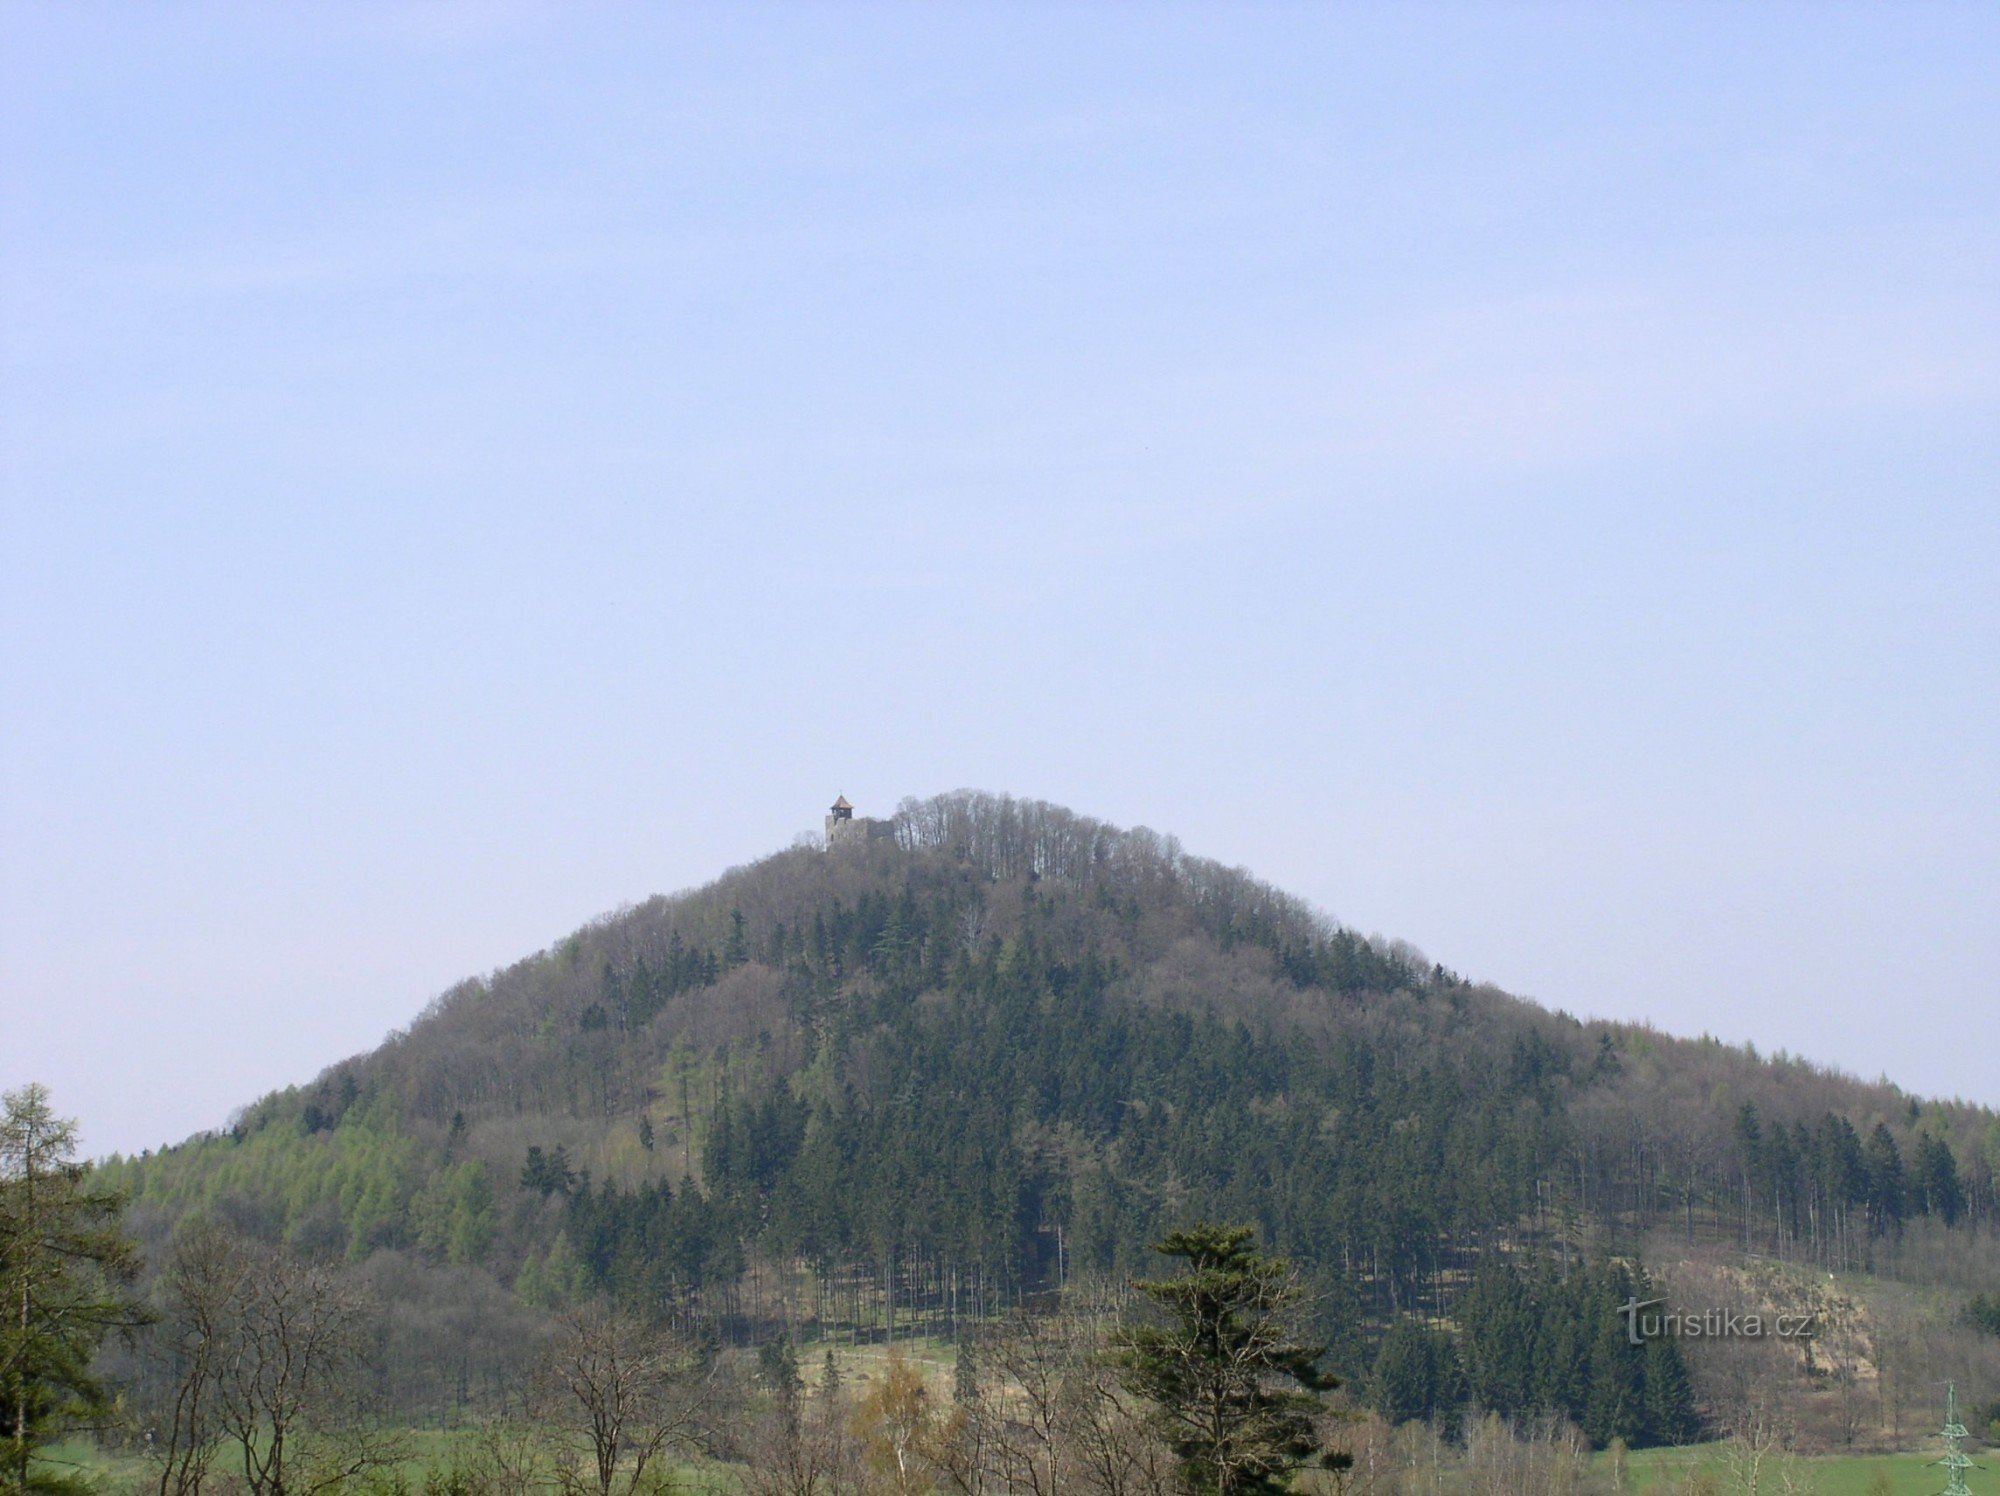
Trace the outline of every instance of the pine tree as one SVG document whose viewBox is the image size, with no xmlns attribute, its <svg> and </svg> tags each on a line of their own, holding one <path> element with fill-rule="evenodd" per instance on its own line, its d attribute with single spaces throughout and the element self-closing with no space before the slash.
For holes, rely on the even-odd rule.
<svg viewBox="0 0 2000 1496">
<path fill-rule="evenodd" d="M 1314 1417 L 1322 1406 L 1315 1394 L 1338 1384 L 1315 1366 L 1321 1351 L 1295 1341 L 1289 1323 L 1302 1297 L 1287 1263 L 1255 1252 L 1253 1228 L 1203 1224 L 1169 1234 L 1154 1250 L 1187 1263 L 1186 1271 L 1170 1278 L 1134 1284 L 1159 1312 L 1161 1322 L 1133 1327 L 1122 1335 L 1119 1356 L 1127 1388 L 1153 1403 L 1187 1489 L 1199 1496 L 1274 1496 L 1285 1489 L 1284 1477 L 1315 1456 Z"/>
</svg>

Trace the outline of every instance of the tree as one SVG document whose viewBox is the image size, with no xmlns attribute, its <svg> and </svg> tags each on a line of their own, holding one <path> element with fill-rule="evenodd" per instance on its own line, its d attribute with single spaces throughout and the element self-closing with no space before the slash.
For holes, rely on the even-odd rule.
<svg viewBox="0 0 2000 1496">
<path fill-rule="evenodd" d="M 1877 1234 L 1899 1229 L 1905 1212 L 1907 1186 L 1900 1152 L 1885 1124 L 1877 1123 L 1864 1149 L 1864 1165 L 1872 1230 Z"/>
<path fill-rule="evenodd" d="M 1964 1207 L 1964 1194 L 1955 1157 L 1948 1143 L 1941 1138 L 1927 1134 L 1918 1138 L 1912 1187 L 1925 1213 L 1941 1217 L 1947 1226 L 1955 1225 Z"/>
<path fill-rule="evenodd" d="M 950 1414 L 936 1418 L 923 1447 L 939 1489 L 958 1496 L 1168 1496 L 1178 1485 L 1175 1459 L 1157 1434 L 1151 1406 L 1124 1386 L 1118 1366 L 1105 1354 L 1116 1312 L 1114 1301 L 1091 1285 L 1075 1287 L 1043 1311 L 1022 1310 L 979 1334 L 976 1352 L 970 1338 L 961 1341 L 956 1389 Z"/>
<path fill-rule="evenodd" d="M 954 1366 L 953 1401 L 963 1407 L 979 1403 L 981 1396 L 980 1371 L 974 1338 L 962 1332 L 957 1342 Z M 1977 1323 L 1977 1316 L 1984 1307 L 1983 1299 L 1975 1299 L 1972 1307 L 1968 1311 L 1968 1317 Z"/>
<path fill-rule="evenodd" d="M 1203 1224 L 1169 1234 L 1154 1250 L 1188 1264 L 1178 1276 L 1134 1285 L 1157 1308 L 1161 1322 L 1132 1325 L 1121 1337 L 1120 1363 L 1129 1389 L 1153 1402 L 1184 1486 L 1196 1496 L 1243 1496 L 1283 1491 L 1284 1475 L 1306 1463 L 1318 1450 L 1313 1421 L 1323 1406 L 1314 1394 L 1334 1388 L 1338 1381 L 1316 1369 L 1320 1350 L 1297 1342 L 1289 1325 L 1303 1295 L 1286 1262 L 1254 1251 L 1254 1229 Z"/>
<path fill-rule="evenodd" d="M 1974 1296 L 1969 1302 L 1964 1315 L 1965 1322 L 1973 1328 L 1994 1335 L 2000 1335 L 2000 1292 L 1991 1296 L 1980 1294 Z"/>
<path fill-rule="evenodd" d="M 211 1469 L 227 1450 L 244 1489 L 256 1496 L 314 1496 L 395 1461 L 404 1453 L 402 1441 L 372 1416 L 370 1352 L 377 1328 L 366 1299 L 349 1278 L 333 1269 L 305 1262 L 288 1251 L 248 1242 L 212 1221 L 189 1219 L 176 1232 L 155 1290 L 160 1309 L 154 1343 L 166 1373 L 158 1404 L 147 1409 L 158 1496 L 191 1496 L 202 1489 Z"/>
<path fill-rule="evenodd" d="M 254 1496 L 310 1496 L 337 1488 L 359 1475 L 395 1462 L 404 1452 L 399 1440 L 374 1419 L 367 1404 L 372 1320 L 368 1304 L 350 1281 L 329 1267 L 303 1261 L 284 1248 L 270 1249 L 239 1241 L 225 1241 L 217 1248 L 226 1259 L 210 1270 L 220 1290 L 213 1320 L 216 1424 L 236 1449 L 243 1485 Z"/>
<path fill-rule="evenodd" d="M 1370 1394 L 1373 1405 L 1391 1425 L 1455 1413 L 1467 1398 L 1466 1382 L 1455 1344 L 1448 1331 L 1433 1330 L 1407 1316 L 1399 1318 L 1386 1334 L 1376 1360 Z"/>
<path fill-rule="evenodd" d="M 1695 1406 L 1692 1385 L 1685 1361 L 1675 1340 L 1661 1335 L 1647 1341 L 1644 1374 L 1645 1421 L 1650 1442 L 1679 1445 L 1692 1442 L 1699 1432 L 1700 1418 Z"/>
<path fill-rule="evenodd" d="M 664 1489 L 669 1481 L 663 1456 L 693 1443 L 705 1385 L 702 1362 L 694 1346 L 623 1315 L 596 1307 L 570 1312 L 544 1358 L 536 1385 L 537 1419 L 555 1436 L 555 1474 L 565 1496 L 630 1496 Z"/>
<path fill-rule="evenodd" d="M 758 1377 L 785 1409 L 789 1410 L 795 1406 L 802 1387 L 802 1380 L 796 1354 L 786 1333 L 781 1331 L 777 1336 L 764 1342 L 758 1351 Z"/>
<path fill-rule="evenodd" d="M 102 1415 L 108 1408 L 107 1390 L 90 1368 L 97 1347 L 110 1330 L 135 1326 L 145 1317 L 129 1292 L 138 1267 L 137 1251 L 122 1229 L 122 1196 L 91 1188 L 85 1168 L 76 1162 L 76 1123 L 53 1115 L 46 1088 L 33 1084 L 4 1096 L 4 1115 L 0 1115 L 0 1434 L 8 1440 L 7 1461 L 16 1490 L 57 1487 L 60 1481 L 35 1478 L 32 1467 L 37 1447 L 52 1440 L 66 1424 Z"/>
<path fill-rule="evenodd" d="M 920 1373 L 893 1346 L 878 1377 L 872 1378 L 852 1417 L 855 1431 L 862 1440 L 866 1458 L 892 1496 L 915 1496 L 932 1488 L 929 1455 L 940 1439 L 941 1419 Z"/>
<path fill-rule="evenodd" d="M 171 1384 L 157 1417 L 158 1443 L 148 1440 L 159 1466 L 158 1496 L 189 1496 L 200 1491 L 222 1440 L 218 1405 L 222 1373 L 229 1364 L 235 1319 L 250 1264 L 225 1229 L 204 1220 L 190 1219 L 175 1232 L 166 1265 L 154 1290 L 161 1303 L 157 1331 L 168 1361 Z"/>
<path fill-rule="evenodd" d="M 800 1384 L 788 1399 L 772 1398 L 753 1424 L 746 1456 L 744 1487 L 749 1496 L 852 1496 L 864 1487 L 860 1447 L 849 1431 L 849 1409 L 837 1375 L 828 1375 L 810 1392 Z"/>
</svg>

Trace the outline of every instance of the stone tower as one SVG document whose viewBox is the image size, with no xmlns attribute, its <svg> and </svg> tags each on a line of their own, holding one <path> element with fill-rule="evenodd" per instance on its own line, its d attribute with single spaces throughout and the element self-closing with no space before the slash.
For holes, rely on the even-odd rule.
<svg viewBox="0 0 2000 1496">
<path fill-rule="evenodd" d="M 834 803 L 825 819 L 826 845 L 829 850 L 835 847 L 894 837 L 895 832 L 894 821 L 855 817 L 853 807 L 843 794 Z"/>
</svg>

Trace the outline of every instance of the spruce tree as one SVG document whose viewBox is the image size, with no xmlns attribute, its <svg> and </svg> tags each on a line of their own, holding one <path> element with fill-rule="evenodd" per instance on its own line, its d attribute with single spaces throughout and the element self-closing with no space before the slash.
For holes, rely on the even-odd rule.
<svg viewBox="0 0 2000 1496">
<path fill-rule="evenodd" d="M 1647 1443 L 1684 1445 L 1694 1440 L 1700 1429 L 1689 1373 L 1677 1343 L 1670 1337 L 1657 1336 L 1648 1340 L 1645 1353 L 1644 1386 Z"/>
<path fill-rule="evenodd" d="M 796 1403 L 802 1384 L 797 1358 L 788 1334 L 782 1332 L 760 1345 L 758 1353 L 758 1377 L 784 1408 L 791 1409 Z"/>
<path fill-rule="evenodd" d="M 1645 1419 L 1644 1376 L 1646 1361 L 1645 1347 L 1633 1344 L 1621 1306 L 1633 1298 L 1633 1281 L 1622 1267 L 1612 1266 L 1598 1282 L 1592 1319 L 1598 1322 L 1590 1357 L 1588 1400 L 1583 1421 L 1584 1432 L 1598 1448 L 1606 1447 L 1613 1439 L 1623 1439 L 1629 1444 L 1643 1442 Z"/>
<path fill-rule="evenodd" d="M 1397 1424 L 1429 1418 L 1435 1407 L 1435 1367 L 1429 1332 L 1417 1321 L 1406 1316 L 1398 1318 L 1385 1336 L 1377 1355 L 1368 1400 L 1388 1423 Z"/>
<path fill-rule="evenodd" d="M 1203 1224 L 1169 1234 L 1154 1250 L 1187 1263 L 1184 1273 L 1134 1285 L 1159 1313 L 1156 1322 L 1131 1326 L 1121 1336 L 1119 1359 L 1128 1389 L 1152 1402 L 1186 1490 L 1197 1496 L 1257 1496 L 1284 1491 L 1284 1477 L 1315 1456 L 1314 1419 L 1322 1405 L 1315 1393 L 1330 1390 L 1338 1381 L 1316 1369 L 1320 1350 L 1297 1342 L 1289 1326 L 1302 1296 L 1286 1262 L 1255 1252 L 1253 1228 Z"/>
<path fill-rule="evenodd" d="M 979 1375 L 973 1337 L 961 1333 L 957 1346 L 954 1370 L 953 1401 L 962 1407 L 977 1403 L 980 1397 Z"/>
<path fill-rule="evenodd" d="M 1872 1229 L 1878 1234 L 1900 1229 L 1906 1208 L 1907 1186 L 1901 1154 L 1885 1124 L 1877 1123 L 1863 1151 Z"/>
</svg>

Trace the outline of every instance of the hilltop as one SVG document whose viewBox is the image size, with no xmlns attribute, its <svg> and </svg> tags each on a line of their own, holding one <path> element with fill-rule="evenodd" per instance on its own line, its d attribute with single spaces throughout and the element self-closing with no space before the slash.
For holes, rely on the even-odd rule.
<svg viewBox="0 0 2000 1496">
<path fill-rule="evenodd" d="M 1920 1285 L 1940 1327 L 2000 1263 L 2000 1116 L 1715 1042 L 1553 1013 L 1330 921 L 1302 901 L 1145 830 L 1121 830 L 1042 802 L 963 792 L 905 804 L 867 831 L 775 853 L 695 890 L 610 914 L 503 970 L 458 984 L 380 1048 L 246 1107 L 230 1130 L 103 1170 L 133 1194 L 138 1229 L 154 1242 L 192 1209 L 368 1274 L 417 1321 L 479 1323 L 449 1343 L 460 1398 L 537 1309 L 596 1294 L 740 1341 L 781 1323 L 804 1335 L 946 1330 L 1075 1279 L 1142 1270 L 1161 1230 L 1197 1216 L 1252 1222 L 1323 1291 L 1322 1329 L 1349 1370 L 1365 1370 L 1381 1331 L 1402 1320 L 1454 1322 L 1481 1261 L 1572 1263 L 1638 1252 L 1660 1266 L 1749 1263 Z M 1873 1342 L 1854 1364 L 1887 1385 Z M 1975 1333 L 1950 1354 L 1984 1355 Z M 422 1355 L 401 1358 L 414 1389 Z"/>
</svg>

